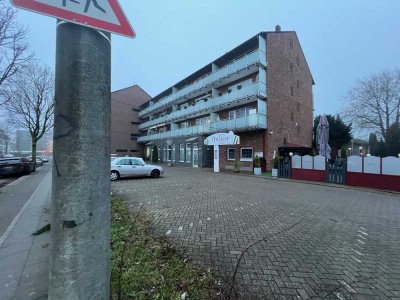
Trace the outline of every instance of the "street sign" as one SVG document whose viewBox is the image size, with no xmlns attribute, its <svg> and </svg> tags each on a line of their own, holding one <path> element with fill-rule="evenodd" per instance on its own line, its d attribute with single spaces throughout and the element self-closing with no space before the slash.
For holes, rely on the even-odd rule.
<svg viewBox="0 0 400 300">
<path fill-rule="evenodd" d="M 135 37 L 135 33 L 120 6 L 117 0 L 11 0 L 12 4 L 17 7 L 57 18 L 81 25 L 114 33 L 133 38 Z"/>
</svg>

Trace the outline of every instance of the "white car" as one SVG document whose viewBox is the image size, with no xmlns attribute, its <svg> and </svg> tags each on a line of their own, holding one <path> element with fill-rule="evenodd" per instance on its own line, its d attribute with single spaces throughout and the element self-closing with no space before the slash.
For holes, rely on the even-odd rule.
<svg viewBox="0 0 400 300">
<path fill-rule="evenodd" d="M 117 157 L 111 161 L 111 180 L 114 181 L 122 177 L 135 177 L 150 176 L 154 178 L 157 178 L 164 174 L 164 171 L 162 167 L 156 165 L 146 164 L 142 158 L 134 157 Z"/>
</svg>

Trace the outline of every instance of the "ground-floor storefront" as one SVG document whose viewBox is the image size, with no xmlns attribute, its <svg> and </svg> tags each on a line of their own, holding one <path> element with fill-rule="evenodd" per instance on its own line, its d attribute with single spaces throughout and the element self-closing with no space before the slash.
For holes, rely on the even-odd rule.
<svg viewBox="0 0 400 300">
<path fill-rule="evenodd" d="M 158 161 L 174 165 L 183 165 L 202 168 L 207 167 L 213 167 L 214 162 L 213 157 L 214 146 L 209 146 L 204 144 L 204 140 L 209 136 L 207 135 L 174 139 L 156 141 L 146 144 L 145 151 L 147 157 L 151 157 L 154 150 L 154 145 L 157 145 L 158 155 Z M 242 171 L 247 171 L 251 172 L 253 169 L 253 160 L 256 155 L 260 158 L 262 167 L 264 171 L 267 169 L 266 162 L 266 150 L 265 130 L 260 131 L 251 131 L 234 133 L 240 136 L 240 145 L 234 145 L 220 146 L 219 150 L 220 160 L 220 170 L 233 170 L 235 163 L 239 164 Z"/>
</svg>

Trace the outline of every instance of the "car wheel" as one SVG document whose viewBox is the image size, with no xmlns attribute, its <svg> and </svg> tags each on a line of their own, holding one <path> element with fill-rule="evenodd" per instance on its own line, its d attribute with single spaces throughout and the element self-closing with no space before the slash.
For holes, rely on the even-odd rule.
<svg viewBox="0 0 400 300">
<path fill-rule="evenodd" d="M 155 178 L 159 178 L 160 176 L 160 171 L 156 169 L 154 169 L 151 173 L 151 177 Z"/>
<path fill-rule="evenodd" d="M 23 173 L 26 175 L 29 175 L 31 172 L 31 170 L 29 166 L 26 168 L 25 169 Z"/>
<path fill-rule="evenodd" d="M 117 171 L 111 171 L 111 181 L 114 181 L 119 179 L 120 175 Z"/>
</svg>

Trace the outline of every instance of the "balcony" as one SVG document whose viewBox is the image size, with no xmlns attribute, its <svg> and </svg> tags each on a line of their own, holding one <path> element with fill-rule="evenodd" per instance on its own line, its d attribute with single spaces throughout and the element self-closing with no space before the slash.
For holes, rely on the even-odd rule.
<svg viewBox="0 0 400 300">
<path fill-rule="evenodd" d="M 250 53 L 237 59 L 231 63 L 219 69 L 212 73 L 206 75 L 195 82 L 179 90 L 175 93 L 169 95 L 152 105 L 143 110 L 139 114 L 140 117 L 146 117 L 150 114 L 163 109 L 187 97 L 191 98 L 204 92 L 212 86 L 216 88 L 229 82 L 229 77 L 234 74 L 239 73 L 245 70 L 249 70 L 251 66 L 255 69 L 252 72 L 256 71 L 259 63 L 265 61 L 265 55 L 258 49 Z"/>
<path fill-rule="evenodd" d="M 230 120 L 223 120 L 204 125 L 195 126 L 186 128 L 165 132 L 144 136 L 138 137 L 138 142 L 144 143 L 146 142 L 165 139 L 170 139 L 183 137 L 190 136 L 195 136 L 214 133 L 218 132 L 235 131 L 242 131 L 258 129 L 267 129 L 266 120 L 266 116 L 261 114 L 253 114 L 247 116 Z"/>
<path fill-rule="evenodd" d="M 218 97 L 212 98 L 207 100 L 207 102 L 200 102 L 193 106 L 190 106 L 185 109 L 173 112 L 168 115 L 143 123 L 139 125 L 139 129 L 144 129 L 159 124 L 173 122 L 178 122 L 181 120 L 187 119 L 188 117 L 192 118 L 201 115 L 226 108 L 236 102 L 242 104 L 255 100 L 260 90 L 259 83 L 255 82 L 246 86 L 244 86 L 239 90 L 232 91 L 231 93 L 226 93 Z"/>
</svg>

